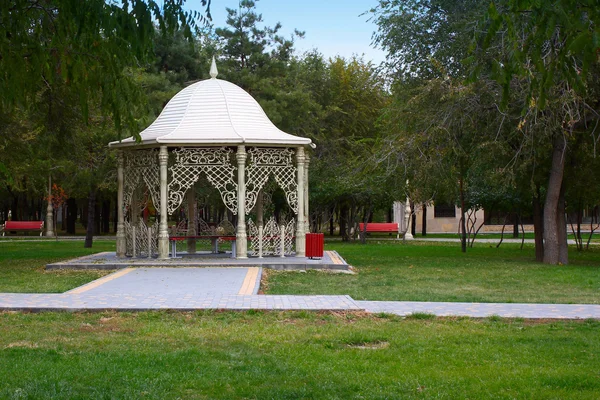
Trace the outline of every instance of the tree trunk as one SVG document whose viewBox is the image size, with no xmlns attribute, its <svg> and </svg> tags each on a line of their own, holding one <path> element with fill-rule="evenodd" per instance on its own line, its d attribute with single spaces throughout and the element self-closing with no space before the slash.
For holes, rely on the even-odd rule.
<svg viewBox="0 0 600 400">
<path fill-rule="evenodd" d="M 372 205 L 369 204 L 369 206 L 365 207 L 363 216 L 362 221 L 364 225 L 363 226 L 363 230 L 359 232 L 359 236 L 361 244 L 366 244 L 366 231 L 367 223 L 370 222 L 368 217 L 373 215 L 372 214 Z"/>
<path fill-rule="evenodd" d="M 422 208 L 422 233 L 421 233 L 423 237 L 425 237 L 427 232 L 427 207 L 426 203 L 423 203 Z"/>
<path fill-rule="evenodd" d="M 567 232 L 567 227 L 565 213 L 565 206 L 564 189 L 564 185 L 561 190 L 558 204 L 557 213 L 557 233 L 559 249 L 559 263 L 564 265 L 568 264 L 568 255 Z"/>
<path fill-rule="evenodd" d="M 347 234 L 348 240 L 353 240 L 357 237 L 356 232 L 358 228 L 357 218 L 358 212 L 358 208 L 355 203 L 355 201 L 352 201 L 350 208 L 349 219 L 348 217 L 347 228 Z M 353 229 L 356 227 L 356 230 Z"/>
<path fill-rule="evenodd" d="M 518 213 L 516 212 L 514 213 L 513 230 L 513 238 L 518 238 L 519 236 L 519 222 Z"/>
<path fill-rule="evenodd" d="M 560 252 L 559 221 L 557 220 L 561 190 L 564 172 L 565 157 L 566 149 L 566 139 L 562 136 L 557 136 L 554 141 L 552 161 L 544 208 L 543 220 L 544 222 L 544 253 L 543 262 L 547 264 L 557 264 L 560 262 L 559 253 Z"/>
<path fill-rule="evenodd" d="M 73 198 L 69 198 L 67 201 L 67 223 L 66 230 L 68 234 L 75 234 L 75 227 L 77 216 L 77 201 Z"/>
<path fill-rule="evenodd" d="M 461 226 L 461 251 L 466 254 L 467 248 L 466 220 L 465 218 L 466 216 L 465 207 L 464 192 L 463 175 L 459 179 L 460 198 L 461 208 L 461 218 L 460 222 Z"/>
<path fill-rule="evenodd" d="M 86 248 L 91 248 L 93 243 L 93 239 L 95 224 L 95 212 L 96 206 L 95 208 L 96 198 L 96 189 L 91 187 L 90 191 L 89 196 L 87 221 L 86 234 L 84 246 Z"/>
<path fill-rule="evenodd" d="M 331 237 L 332 235 L 333 237 L 335 228 L 334 221 L 335 213 L 335 209 L 336 208 L 332 207 L 330 212 L 329 225 L 329 233 Z"/>
<path fill-rule="evenodd" d="M 412 211 L 414 211 L 411 214 L 411 233 L 414 238 L 416 235 L 416 212 L 414 212 L 415 208 L 415 204 L 414 202 L 410 202 L 410 206 Z"/>
<path fill-rule="evenodd" d="M 544 257 L 544 245 L 543 236 L 544 232 L 543 217 L 543 212 L 540 195 L 539 185 L 536 189 L 536 193 L 533 198 L 533 213 L 534 235 L 535 247 L 536 261 L 542 262 Z"/>
<path fill-rule="evenodd" d="M 347 234 L 348 212 L 348 207 L 347 205 L 343 205 L 340 210 L 340 216 L 339 221 L 340 231 L 339 233 L 342 238 L 342 241 L 348 241 L 349 239 Z"/>
</svg>

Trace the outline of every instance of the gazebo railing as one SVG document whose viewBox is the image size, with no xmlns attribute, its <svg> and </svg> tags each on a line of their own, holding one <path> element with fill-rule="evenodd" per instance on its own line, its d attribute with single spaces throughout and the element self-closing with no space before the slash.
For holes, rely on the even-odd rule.
<svg viewBox="0 0 600 400">
<path fill-rule="evenodd" d="M 250 255 L 259 257 L 266 256 L 289 256 L 294 254 L 295 224 L 295 220 L 292 219 L 286 223 L 278 224 L 273 216 L 267 220 L 265 225 L 261 228 L 251 219 L 248 220 L 248 235 Z"/>
<path fill-rule="evenodd" d="M 125 220 L 126 246 L 126 255 L 132 257 L 151 257 L 158 254 L 158 223 L 148 227 L 142 218 L 135 225 Z"/>
</svg>

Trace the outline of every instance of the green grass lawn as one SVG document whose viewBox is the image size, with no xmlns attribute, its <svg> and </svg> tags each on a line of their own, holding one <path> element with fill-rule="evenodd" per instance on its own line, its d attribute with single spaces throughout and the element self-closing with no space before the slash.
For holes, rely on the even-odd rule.
<svg viewBox="0 0 600 400">
<path fill-rule="evenodd" d="M 500 399 L 526 398 L 537 399 L 598 399 L 600 395 L 600 321 L 534 323 L 517 320 L 424 319 L 307 312 L 187 313 L 148 312 L 136 314 L 120 313 L 50 313 L 34 314 L 0 313 L 0 398 L 71 399 L 77 398 L 160 399 L 389 399 L 393 398 Z"/>
<path fill-rule="evenodd" d="M 550 266 L 534 262 L 534 245 L 526 245 L 522 251 L 517 244 L 503 244 L 500 248 L 487 244 L 477 244 L 465 254 L 461 253 L 459 243 L 371 241 L 367 244 L 332 242 L 326 243 L 326 249 L 336 249 L 345 260 L 357 269 L 357 275 L 347 275 L 316 272 L 301 273 L 293 272 L 269 272 L 265 284 L 265 292 L 269 294 L 348 294 L 356 299 L 382 300 L 493 302 L 578 303 L 600 303 L 600 249 L 595 248 L 579 253 L 571 247 L 569 266 Z"/>
<path fill-rule="evenodd" d="M 76 271 L 70 270 L 48 271 L 43 270 L 46 264 L 90 254 L 105 251 L 115 251 L 115 241 L 94 241 L 92 249 L 85 249 L 82 241 L 48 241 L 26 240 L 13 241 L 3 240 L 0 243 L 0 292 L 49 293 L 60 293 L 74 288 L 104 275 L 111 271 Z"/>
</svg>

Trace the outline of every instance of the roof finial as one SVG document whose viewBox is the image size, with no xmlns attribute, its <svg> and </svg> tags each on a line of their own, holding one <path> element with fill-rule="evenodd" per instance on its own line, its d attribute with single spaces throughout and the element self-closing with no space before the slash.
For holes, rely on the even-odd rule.
<svg viewBox="0 0 600 400">
<path fill-rule="evenodd" d="M 210 74 L 211 78 L 216 79 L 218 72 L 216 64 L 215 57 L 213 56 L 210 70 Z"/>
</svg>

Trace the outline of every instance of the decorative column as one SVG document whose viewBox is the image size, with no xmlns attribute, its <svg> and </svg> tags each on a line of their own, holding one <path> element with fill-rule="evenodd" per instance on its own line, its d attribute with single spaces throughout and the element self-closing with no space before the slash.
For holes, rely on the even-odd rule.
<svg viewBox="0 0 600 400">
<path fill-rule="evenodd" d="M 51 175 L 49 175 L 48 182 L 48 196 L 47 209 L 45 225 L 46 223 L 46 236 L 54 236 L 53 221 L 54 223 L 53 217 L 52 194 Z"/>
<path fill-rule="evenodd" d="M 297 199 L 298 203 L 297 205 L 296 242 L 296 257 L 305 257 L 305 231 L 304 200 L 305 196 L 304 187 L 304 176 L 305 154 L 304 147 L 301 146 L 297 148 Z"/>
<path fill-rule="evenodd" d="M 124 173 L 123 166 L 124 162 L 123 157 L 123 152 L 119 151 L 117 155 L 117 161 L 118 165 L 117 174 L 118 184 L 117 207 L 117 214 L 118 216 L 116 238 L 117 236 L 116 247 L 116 253 L 117 257 L 121 258 L 125 257 L 126 249 L 126 243 L 124 221 Z"/>
<path fill-rule="evenodd" d="M 197 228 L 196 201 L 196 197 L 195 184 L 192 187 L 188 189 L 186 196 L 187 196 L 187 214 L 188 218 L 187 231 L 187 236 L 196 236 L 197 232 Z M 187 250 L 188 254 L 196 254 L 196 239 L 187 239 Z"/>
<path fill-rule="evenodd" d="M 305 166 L 304 173 L 305 177 L 304 192 L 304 206 L 305 228 L 305 233 L 310 233 L 310 223 L 309 200 L 309 173 L 310 157 L 305 153 Z"/>
<path fill-rule="evenodd" d="M 261 189 L 258 194 L 257 198 L 256 209 L 257 218 L 258 234 L 258 239 L 259 247 L 258 252 L 259 258 L 263 258 L 263 244 L 264 228 L 263 195 L 263 190 Z"/>
<path fill-rule="evenodd" d="M 245 199 L 246 195 L 245 174 L 245 165 L 247 157 L 247 154 L 245 150 L 245 146 L 241 145 L 237 149 L 236 157 L 238 165 L 238 184 L 237 188 L 238 192 L 238 206 L 237 215 L 238 213 L 236 236 L 236 258 L 241 259 L 247 258 L 247 244 L 246 221 L 245 222 L 246 214 Z"/>
<path fill-rule="evenodd" d="M 158 237 L 158 259 L 167 259 L 169 255 L 169 242 L 168 225 L 167 202 L 168 202 L 167 195 L 167 173 L 168 153 L 167 146 L 161 146 L 159 153 L 160 183 L 160 221 Z"/>
</svg>

